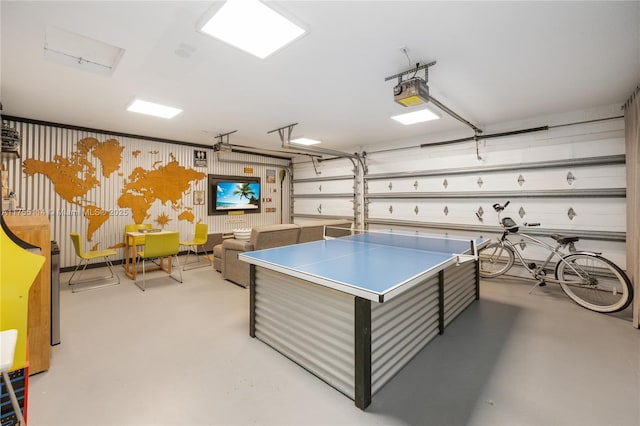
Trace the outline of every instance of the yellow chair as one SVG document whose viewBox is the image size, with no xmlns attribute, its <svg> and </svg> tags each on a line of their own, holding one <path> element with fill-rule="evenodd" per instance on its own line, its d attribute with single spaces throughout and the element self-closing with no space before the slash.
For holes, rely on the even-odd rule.
<svg viewBox="0 0 640 426">
<path fill-rule="evenodd" d="M 72 287 L 72 292 L 89 289 L 98 288 L 120 284 L 120 279 L 113 269 L 113 265 L 109 257 L 118 255 L 116 251 L 111 249 L 83 252 L 79 234 L 74 232 L 70 234 L 71 239 L 73 243 L 76 254 L 81 259 L 67 283 Z M 82 267 L 79 276 L 85 271 L 90 261 L 98 258 L 104 258 L 104 260 L 111 273 L 110 276 L 95 277 L 89 278 L 83 280 L 77 279 L 74 282 L 73 279 L 80 268 Z M 84 284 L 114 278 L 114 277 L 118 278 L 116 282 L 111 282 L 96 286 L 82 288 L 77 290 L 73 286 L 80 284 Z"/>
<path fill-rule="evenodd" d="M 195 227 L 195 234 L 193 239 L 188 241 L 180 241 L 180 246 L 188 246 L 187 256 L 183 265 L 184 270 L 192 269 L 204 266 L 212 266 L 212 260 L 208 256 L 206 251 L 203 246 L 207 242 L 208 234 L 208 224 L 198 223 Z M 196 264 L 201 264 L 198 249 L 199 246 L 203 248 L 204 255 L 207 260 L 204 264 L 187 268 L 187 266 L 189 259 L 190 253 L 194 251 L 196 258 Z"/>
<path fill-rule="evenodd" d="M 182 276 L 178 256 L 180 244 L 179 243 L 179 232 L 162 232 L 160 233 L 150 233 L 145 236 L 145 245 L 143 251 L 138 252 L 138 262 L 142 260 L 142 286 L 136 278 L 135 284 L 142 290 L 145 291 L 146 285 L 146 261 L 151 261 L 160 268 L 156 268 L 168 273 L 170 277 L 182 284 Z M 180 278 L 174 277 L 172 273 L 173 259 L 175 259 Z M 164 258 L 169 258 L 167 266 L 164 265 Z M 159 263 L 153 262 L 158 259 Z"/>
<path fill-rule="evenodd" d="M 137 232 L 144 229 L 152 229 L 152 224 L 146 224 L 129 224 L 125 225 L 124 237 L 125 241 L 125 246 L 130 247 L 135 245 L 137 250 L 140 246 L 144 246 L 145 240 L 145 236 L 140 236 L 134 237 L 131 245 L 128 244 L 127 237 L 128 239 L 127 233 L 132 232 Z M 121 265 L 126 269 L 130 258 L 132 257 L 130 252 L 125 252 L 125 262 Z"/>
</svg>

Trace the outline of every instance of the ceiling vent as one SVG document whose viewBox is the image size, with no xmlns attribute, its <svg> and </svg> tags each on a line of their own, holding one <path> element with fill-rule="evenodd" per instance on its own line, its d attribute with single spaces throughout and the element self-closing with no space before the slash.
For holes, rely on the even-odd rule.
<svg viewBox="0 0 640 426">
<path fill-rule="evenodd" d="M 88 72 L 104 75 L 111 75 L 115 69 L 120 59 L 124 53 L 124 49 L 53 26 L 48 26 L 46 29 L 44 49 L 44 57 L 55 62 Z"/>
</svg>

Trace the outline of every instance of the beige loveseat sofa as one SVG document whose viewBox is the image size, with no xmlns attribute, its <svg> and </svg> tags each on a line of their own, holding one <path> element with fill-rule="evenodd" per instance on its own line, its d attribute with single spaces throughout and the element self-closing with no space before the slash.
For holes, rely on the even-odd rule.
<svg viewBox="0 0 640 426">
<path fill-rule="evenodd" d="M 352 222 L 350 221 L 337 219 L 339 220 L 328 220 L 316 221 L 297 225 L 300 227 L 300 234 L 298 243 L 302 243 L 321 240 L 326 236 L 329 237 L 337 237 L 349 235 L 351 232 Z"/>
<path fill-rule="evenodd" d="M 222 273 L 222 278 L 233 282 L 243 287 L 249 287 L 249 264 L 238 259 L 238 255 L 243 252 L 265 249 L 324 239 L 325 226 L 330 226 L 327 230 L 327 235 L 333 237 L 349 234 L 352 222 L 343 220 L 328 220 L 298 225 L 294 224 L 279 224 L 256 227 L 252 229 L 250 239 L 245 241 L 232 238 L 223 240 L 222 244 L 216 245 L 214 249 L 214 268 Z"/>
</svg>

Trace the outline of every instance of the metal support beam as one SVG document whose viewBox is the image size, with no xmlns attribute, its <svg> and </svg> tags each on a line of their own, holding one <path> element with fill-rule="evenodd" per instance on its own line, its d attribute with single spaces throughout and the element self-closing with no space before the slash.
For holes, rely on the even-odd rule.
<svg viewBox="0 0 640 426">
<path fill-rule="evenodd" d="M 295 179 L 294 178 L 293 183 L 320 182 L 334 181 L 345 180 L 353 180 L 355 177 L 355 175 L 341 175 L 339 176 L 330 176 L 317 178 L 309 178 Z"/>
<path fill-rule="evenodd" d="M 321 173 L 321 172 L 318 168 L 318 162 L 316 157 L 311 157 L 313 167 L 316 174 L 316 175 L 320 175 Z"/>
<path fill-rule="evenodd" d="M 491 199 L 510 198 L 530 198 L 534 197 L 565 198 L 605 197 L 610 198 L 624 198 L 626 195 L 626 188 L 586 188 L 588 189 L 546 190 L 516 191 L 467 191 L 447 192 L 443 191 L 439 192 L 419 192 L 371 193 L 365 194 L 365 199 L 438 199 L 487 198 Z"/>
<path fill-rule="evenodd" d="M 497 226 L 476 225 L 430 222 L 426 222 L 398 220 L 369 218 L 364 220 L 366 226 L 373 224 L 375 225 L 396 226 L 415 228 L 438 229 L 453 231 L 487 233 L 499 235 L 503 229 Z M 626 232 L 584 230 L 586 229 L 574 230 L 547 228 L 527 229 L 527 234 L 536 236 L 547 237 L 552 234 L 561 234 L 567 236 L 578 236 L 584 239 L 592 240 L 622 242 L 626 241 Z"/>
<path fill-rule="evenodd" d="M 229 143 L 229 135 L 233 134 L 234 133 L 238 131 L 236 130 L 233 131 L 216 135 L 215 138 L 219 140 L 218 141 L 214 146 L 214 151 L 219 152 L 231 152 L 232 148 L 230 144 Z"/>
<path fill-rule="evenodd" d="M 280 137 L 283 149 L 293 149 L 304 152 L 330 155 L 338 157 L 349 158 L 360 160 L 359 156 L 356 154 L 347 153 L 333 150 L 315 147 L 311 148 L 310 147 L 294 146 L 290 145 L 292 129 L 299 123 L 295 123 L 266 132 L 268 135 L 277 131 Z"/>
<path fill-rule="evenodd" d="M 392 178 L 410 178 L 434 176 L 455 175 L 483 173 L 505 171 L 567 167 L 592 166 L 602 165 L 625 164 L 625 154 L 615 155 L 597 157 L 587 157 L 572 159 L 554 160 L 542 162 L 516 163 L 505 165 L 464 167 L 460 168 L 440 169 L 431 170 L 369 174 L 364 177 L 365 180 L 394 179 Z"/>
<path fill-rule="evenodd" d="M 226 138 L 226 142 L 228 145 L 229 141 L 229 135 L 230 135 L 237 132 L 237 130 L 235 130 L 233 131 L 216 135 L 216 139 L 217 137 L 219 141 L 219 143 L 224 143 L 224 139 Z"/>
<path fill-rule="evenodd" d="M 398 78 L 398 83 L 400 83 L 403 76 L 413 73 L 414 75 L 420 70 L 425 69 L 425 75 L 426 77 L 428 71 L 428 67 L 432 66 L 436 64 L 436 60 L 426 64 L 421 65 L 417 65 L 416 68 L 411 69 L 391 76 L 385 78 L 385 82 L 393 79 Z M 425 79 L 426 82 L 429 79 Z"/>
<path fill-rule="evenodd" d="M 299 123 L 294 123 L 267 132 L 268 135 L 277 131 L 279 134 L 282 144 L 283 148 L 289 148 L 289 144 L 291 139 L 291 134 L 294 126 L 295 126 Z M 285 139 L 285 129 L 287 130 L 287 134 Z"/>
<path fill-rule="evenodd" d="M 433 97 L 434 96 L 429 95 L 429 100 L 440 109 L 454 118 L 470 127 L 472 129 L 473 129 L 476 135 L 483 131 L 447 107 L 439 101 Z"/>
</svg>

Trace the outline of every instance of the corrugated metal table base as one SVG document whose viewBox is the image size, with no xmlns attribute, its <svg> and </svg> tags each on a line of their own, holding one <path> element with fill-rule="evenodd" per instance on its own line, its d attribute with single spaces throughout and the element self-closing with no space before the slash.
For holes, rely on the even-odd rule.
<svg viewBox="0 0 640 426">
<path fill-rule="evenodd" d="M 377 303 L 258 266 L 251 265 L 250 303 L 250 335 L 259 339 L 355 401 L 356 406 L 364 410 L 371 402 L 372 396 L 397 373 L 471 303 L 479 298 L 479 276 L 476 262 L 468 262 L 455 266 L 451 266 L 396 297 L 383 303 Z"/>
</svg>

